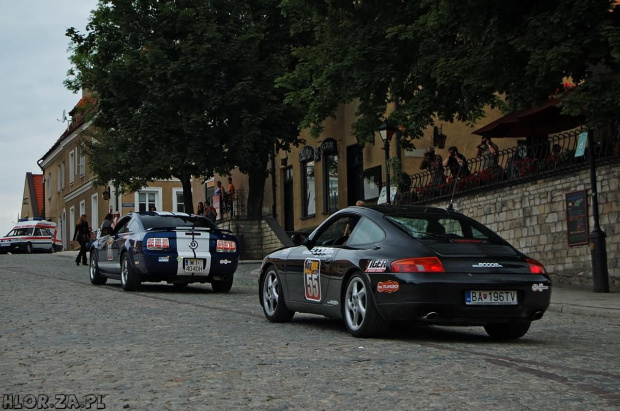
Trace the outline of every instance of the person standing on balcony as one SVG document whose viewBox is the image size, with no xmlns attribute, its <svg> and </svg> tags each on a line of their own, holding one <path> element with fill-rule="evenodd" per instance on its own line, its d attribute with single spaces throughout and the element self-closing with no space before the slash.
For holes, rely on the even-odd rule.
<svg viewBox="0 0 620 411">
<path fill-rule="evenodd" d="M 432 185 L 437 187 L 445 183 L 445 179 L 444 168 L 442 159 L 441 155 L 436 154 L 433 146 L 428 147 L 424 155 L 424 158 L 420 166 L 420 169 L 426 170 L 430 173 L 432 181 Z"/>
<path fill-rule="evenodd" d="M 228 207 L 230 210 L 231 219 L 233 216 L 233 206 L 236 189 L 233 183 L 232 177 L 228 177 L 227 199 L 228 203 Z"/>
<path fill-rule="evenodd" d="M 460 154 L 456 146 L 452 146 L 448 148 L 449 155 L 443 162 L 443 166 L 448 168 L 451 172 L 452 178 L 465 177 L 470 175 L 467 161 L 464 155 Z"/>
<path fill-rule="evenodd" d="M 222 216 L 224 215 L 224 211 L 226 207 L 225 198 L 226 194 L 222 185 L 222 182 L 218 180 L 216 183 L 216 188 L 214 192 L 214 196 L 217 200 L 217 203 L 215 199 L 213 204 L 217 204 Z"/>
<path fill-rule="evenodd" d="M 482 170 L 491 169 L 497 167 L 498 163 L 498 156 L 499 150 L 497 145 L 491 141 L 491 137 L 486 136 L 482 136 L 481 143 L 477 148 L 476 157 L 483 157 L 482 164 Z"/>
</svg>

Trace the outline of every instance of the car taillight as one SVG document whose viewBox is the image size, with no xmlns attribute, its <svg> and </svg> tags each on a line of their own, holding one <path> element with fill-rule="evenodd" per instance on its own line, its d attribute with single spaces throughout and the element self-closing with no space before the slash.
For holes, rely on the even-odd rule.
<svg viewBox="0 0 620 411">
<path fill-rule="evenodd" d="M 544 274 L 547 272 L 542 264 L 542 263 L 532 259 L 527 259 L 528 265 L 529 263 L 530 273 L 533 274 Z"/>
<path fill-rule="evenodd" d="M 149 250 L 167 250 L 170 248 L 169 245 L 169 239 L 167 238 L 148 238 L 147 240 L 147 244 L 146 248 Z"/>
<path fill-rule="evenodd" d="M 416 258 L 397 260 L 391 263 L 391 271 L 404 273 L 409 272 L 431 272 L 438 273 L 445 272 L 444 268 L 440 260 L 436 257 L 425 257 L 423 258 Z"/>
<path fill-rule="evenodd" d="M 219 252 L 235 252 L 236 250 L 236 244 L 234 241 L 226 240 L 217 240 L 216 251 Z"/>
</svg>

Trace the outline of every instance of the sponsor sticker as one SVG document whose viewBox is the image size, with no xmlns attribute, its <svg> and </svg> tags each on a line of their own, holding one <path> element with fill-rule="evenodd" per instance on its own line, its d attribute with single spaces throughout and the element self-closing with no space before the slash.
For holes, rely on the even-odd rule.
<svg viewBox="0 0 620 411">
<path fill-rule="evenodd" d="M 532 287 L 532 291 L 536 292 L 537 291 L 542 292 L 550 288 L 542 283 L 539 284 L 533 284 Z"/>
<path fill-rule="evenodd" d="M 391 293 L 399 291 L 399 283 L 395 281 L 391 280 L 383 282 L 381 282 L 377 283 L 377 291 L 383 293 Z"/>
<path fill-rule="evenodd" d="M 169 256 L 160 256 L 158 259 L 159 262 L 169 262 Z"/>
<path fill-rule="evenodd" d="M 370 260 L 368 264 L 365 271 L 368 273 L 375 272 L 385 272 L 387 269 L 387 259 L 378 259 L 376 260 Z"/>
<path fill-rule="evenodd" d="M 222 259 L 221 261 L 220 259 L 220 264 L 222 264 L 226 265 L 232 263 L 232 261 L 227 259 Z"/>
<path fill-rule="evenodd" d="M 334 250 L 333 248 L 329 247 L 315 247 L 310 250 L 310 253 L 316 256 L 329 256 L 333 254 Z"/>
</svg>

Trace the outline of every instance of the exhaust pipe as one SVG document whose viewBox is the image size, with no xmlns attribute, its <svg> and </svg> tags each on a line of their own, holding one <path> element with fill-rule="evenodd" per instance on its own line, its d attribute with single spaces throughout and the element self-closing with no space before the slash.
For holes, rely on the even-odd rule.
<svg viewBox="0 0 620 411">
<path fill-rule="evenodd" d="M 420 319 L 430 321 L 434 320 L 438 318 L 438 313 L 434 312 L 430 312 L 425 315 L 421 316 Z"/>
<path fill-rule="evenodd" d="M 533 318 L 534 320 L 538 320 L 542 318 L 544 313 L 542 312 L 544 311 L 538 311 L 534 313 Z"/>
</svg>

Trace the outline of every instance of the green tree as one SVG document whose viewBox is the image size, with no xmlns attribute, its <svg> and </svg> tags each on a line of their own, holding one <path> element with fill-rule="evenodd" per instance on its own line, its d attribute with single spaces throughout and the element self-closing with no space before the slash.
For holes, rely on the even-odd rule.
<svg viewBox="0 0 620 411">
<path fill-rule="evenodd" d="M 183 186 L 186 210 L 193 212 L 193 201 L 190 186 L 190 177 L 207 178 L 217 173 L 224 174 L 236 166 L 249 176 L 248 214 L 250 218 L 260 218 L 268 160 L 274 149 L 288 148 L 290 144 L 298 144 L 300 111 L 283 105 L 284 91 L 274 88 L 274 81 L 293 65 L 290 49 L 294 44 L 285 20 L 279 12 L 278 1 L 183 0 L 179 1 L 135 0 L 100 0 L 83 35 L 73 28 L 67 31 L 71 44 L 73 67 L 65 84 L 71 90 L 87 89 L 93 92 L 97 105 L 92 118 L 96 137 L 88 149 L 92 167 L 100 182 L 113 181 L 130 190 L 135 190 L 156 179 L 178 178 Z"/>
<path fill-rule="evenodd" d="M 561 91 L 564 77 L 571 77 L 579 86 L 567 94 L 562 104 L 567 112 L 581 115 L 585 109 L 591 126 L 612 115 L 618 116 L 618 46 L 620 39 L 617 8 L 611 12 L 610 0 L 526 0 L 517 2 L 478 0 L 419 0 L 415 1 L 385 0 L 342 1 L 336 0 L 284 0 L 283 10 L 294 22 L 295 32 L 312 34 L 316 44 L 296 49 L 294 53 L 301 60 L 295 70 L 279 79 L 279 84 L 289 90 L 289 102 L 308 109 L 302 124 L 316 134 L 321 133 L 323 120 L 335 114 L 338 104 L 354 102 L 358 106 L 354 132 L 359 140 L 371 141 L 389 103 L 394 103 L 395 111 L 389 116 L 401 129 L 405 147 L 437 118 L 443 121 L 459 120 L 469 122 L 480 118 L 486 105 L 505 105 L 512 109 L 533 107 Z"/>
</svg>

